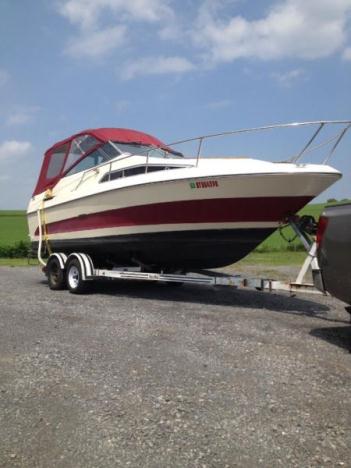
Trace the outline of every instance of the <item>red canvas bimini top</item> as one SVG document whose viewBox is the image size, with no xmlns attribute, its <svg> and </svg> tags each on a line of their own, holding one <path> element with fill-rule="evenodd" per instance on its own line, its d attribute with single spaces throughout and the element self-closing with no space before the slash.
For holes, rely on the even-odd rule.
<svg viewBox="0 0 351 468">
<path fill-rule="evenodd" d="M 109 141 L 120 143 L 132 143 L 157 147 L 168 151 L 172 151 L 168 146 L 156 138 L 148 134 L 136 130 L 119 128 L 100 128 L 98 129 L 90 129 L 82 131 L 56 143 L 45 152 L 43 163 L 36 187 L 34 191 L 33 196 L 38 194 L 49 188 L 53 187 L 60 179 L 64 174 L 63 169 L 70 149 L 71 143 L 75 138 L 84 135 L 90 135 L 100 142 L 86 154 L 97 148 L 101 145 Z M 65 156 L 62 161 L 61 168 L 54 177 L 48 177 L 48 169 L 52 155 L 60 148 L 66 145 Z"/>
<path fill-rule="evenodd" d="M 138 131 L 130 129 L 116 128 L 100 128 L 98 129 L 91 129 L 85 130 L 73 135 L 68 138 L 58 142 L 50 148 L 47 152 L 60 146 L 66 143 L 70 142 L 75 138 L 82 135 L 90 135 L 94 137 L 104 143 L 110 141 L 124 143 L 134 143 L 139 144 L 152 145 L 170 151 L 170 149 L 166 145 L 156 138 L 148 134 Z"/>
</svg>

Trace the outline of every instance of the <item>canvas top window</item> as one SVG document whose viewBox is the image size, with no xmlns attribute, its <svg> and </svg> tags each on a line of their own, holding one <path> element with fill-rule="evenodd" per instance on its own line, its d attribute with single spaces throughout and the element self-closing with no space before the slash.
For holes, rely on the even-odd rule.
<svg viewBox="0 0 351 468">
<path fill-rule="evenodd" d="M 54 150 L 51 154 L 46 174 L 46 178 L 48 179 L 52 179 L 56 177 L 61 173 L 65 159 L 68 148 L 68 144 L 65 144 Z"/>
</svg>

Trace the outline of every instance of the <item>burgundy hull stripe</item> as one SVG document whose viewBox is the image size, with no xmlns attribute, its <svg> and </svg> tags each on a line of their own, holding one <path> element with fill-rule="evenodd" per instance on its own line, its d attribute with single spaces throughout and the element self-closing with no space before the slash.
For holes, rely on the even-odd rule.
<svg viewBox="0 0 351 468">
<path fill-rule="evenodd" d="M 122 208 L 84 215 L 47 224 L 47 232 L 51 234 L 107 228 L 120 227 L 167 224 L 246 222 L 277 222 L 294 213 L 310 201 L 314 197 L 308 196 L 298 197 L 269 197 L 205 199 L 159 203 Z M 38 235 L 38 228 L 34 234 Z"/>
</svg>

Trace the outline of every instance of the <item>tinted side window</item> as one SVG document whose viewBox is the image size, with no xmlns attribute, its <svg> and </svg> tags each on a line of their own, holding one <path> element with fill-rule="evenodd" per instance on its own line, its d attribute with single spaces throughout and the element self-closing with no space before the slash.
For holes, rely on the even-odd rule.
<svg viewBox="0 0 351 468">
<path fill-rule="evenodd" d="M 114 172 L 109 173 L 111 174 L 106 174 L 100 182 L 104 182 L 117 179 L 123 177 L 123 171 L 116 171 Z"/>
<path fill-rule="evenodd" d="M 124 171 L 124 175 L 125 177 L 130 176 L 137 175 L 143 173 L 145 173 L 145 166 L 141 166 L 132 168 L 128 169 L 125 169 Z"/>
<path fill-rule="evenodd" d="M 54 150 L 54 151 L 51 155 L 50 160 L 47 171 L 46 178 L 49 179 L 57 177 L 60 173 L 62 169 L 64 162 L 67 150 L 68 150 L 68 144 L 66 144 Z"/>
<path fill-rule="evenodd" d="M 139 167 L 134 167 L 129 169 L 121 170 L 108 173 L 102 178 L 100 182 L 104 182 L 117 179 L 122 177 L 126 177 L 135 175 L 140 174 L 144 174 L 146 170 L 146 166 L 137 166 Z M 147 169 L 147 173 L 159 171 L 164 170 L 181 168 L 182 167 L 174 166 L 154 166 L 150 165 Z"/>
<path fill-rule="evenodd" d="M 162 170 L 164 170 L 168 169 L 168 167 L 162 166 L 148 166 L 147 172 L 154 172 Z"/>
</svg>

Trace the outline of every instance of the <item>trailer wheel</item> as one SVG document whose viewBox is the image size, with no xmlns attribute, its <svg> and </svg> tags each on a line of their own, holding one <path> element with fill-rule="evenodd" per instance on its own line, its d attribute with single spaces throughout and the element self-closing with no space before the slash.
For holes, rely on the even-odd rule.
<svg viewBox="0 0 351 468">
<path fill-rule="evenodd" d="M 50 290 L 60 290 L 65 289 L 66 283 L 65 272 L 61 268 L 59 260 L 55 257 L 52 257 L 48 262 L 46 269 L 48 280 Z"/>
<path fill-rule="evenodd" d="M 71 293 L 77 294 L 81 294 L 87 291 L 87 282 L 83 280 L 81 266 L 79 260 L 76 258 L 72 258 L 68 263 L 66 270 L 66 280 L 68 288 Z"/>
</svg>

